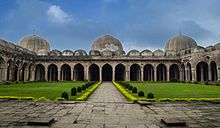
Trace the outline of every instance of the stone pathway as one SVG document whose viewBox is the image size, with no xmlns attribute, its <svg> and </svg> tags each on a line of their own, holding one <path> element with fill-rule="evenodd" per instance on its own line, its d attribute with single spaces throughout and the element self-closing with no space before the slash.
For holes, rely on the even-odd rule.
<svg viewBox="0 0 220 128">
<path fill-rule="evenodd" d="M 90 97 L 88 100 L 88 101 L 95 102 L 127 102 L 126 98 L 124 97 L 112 83 L 113 82 L 103 82 L 101 86 L 98 88 L 97 89 Z"/>
<path fill-rule="evenodd" d="M 220 127 L 220 104 L 214 104 L 206 102 L 164 102 L 154 103 L 148 106 L 141 106 L 137 104 L 133 104 L 127 101 L 117 90 L 111 83 L 104 83 L 90 96 L 89 101 L 72 104 L 62 104 L 61 102 L 51 101 L 29 101 L 7 100 L 0 100 L 0 127 L 19 128 L 34 128 L 40 126 L 31 126 L 27 125 L 27 121 L 31 119 L 40 118 L 54 118 L 55 122 L 49 127 L 56 128 L 153 128 L 166 127 L 159 121 L 163 118 L 180 118 L 186 122 L 188 127 L 205 128 L 209 128 Z"/>
</svg>

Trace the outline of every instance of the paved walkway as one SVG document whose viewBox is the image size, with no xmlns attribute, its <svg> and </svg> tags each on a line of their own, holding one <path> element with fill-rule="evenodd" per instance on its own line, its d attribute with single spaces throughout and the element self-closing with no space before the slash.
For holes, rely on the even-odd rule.
<svg viewBox="0 0 220 128">
<path fill-rule="evenodd" d="M 19 128 L 19 127 L 24 128 L 34 128 L 40 126 L 31 126 L 27 125 L 27 121 L 32 119 L 41 118 L 54 118 L 55 122 L 49 127 L 56 128 L 153 128 L 166 127 L 159 121 L 163 118 L 180 118 L 187 123 L 188 127 L 205 128 L 209 128 L 220 127 L 220 104 L 214 104 L 206 102 L 166 102 L 154 103 L 148 106 L 141 106 L 137 104 L 133 104 L 126 101 L 125 99 L 116 89 L 111 83 L 103 83 L 94 93 L 90 98 L 89 101 L 79 103 L 71 104 L 62 104 L 61 102 L 51 101 L 29 101 L 7 100 L 0 100 L 0 127 Z"/>
<path fill-rule="evenodd" d="M 97 102 L 127 102 L 126 98 L 124 97 L 112 83 L 113 82 L 103 82 L 101 86 L 98 88 L 97 89 L 90 97 L 88 100 L 88 101 Z"/>
</svg>

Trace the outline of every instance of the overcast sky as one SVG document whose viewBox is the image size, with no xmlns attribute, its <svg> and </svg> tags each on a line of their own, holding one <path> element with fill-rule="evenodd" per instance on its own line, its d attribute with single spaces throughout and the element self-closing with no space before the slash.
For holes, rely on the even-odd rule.
<svg viewBox="0 0 220 128">
<path fill-rule="evenodd" d="M 163 50 L 166 42 L 174 36 L 179 34 L 179 30 L 183 34 L 190 36 L 197 41 L 198 44 L 204 47 L 215 44 L 220 42 L 220 0 L 0 0 L 0 38 L 16 43 L 24 36 L 33 34 L 33 30 L 36 29 L 36 34 L 44 38 L 49 41 L 51 45 L 51 49 L 57 49 L 61 51 L 68 49 L 72 50 L 83 49 L 89 52 L 93 41 L 102 35 L 107 34 L 111 35 L 119 39 L 122 43 L 125 51 L 133 49 L 141 50 L 148 49 L 152 50 L 161 49 Z"/>
</svg>

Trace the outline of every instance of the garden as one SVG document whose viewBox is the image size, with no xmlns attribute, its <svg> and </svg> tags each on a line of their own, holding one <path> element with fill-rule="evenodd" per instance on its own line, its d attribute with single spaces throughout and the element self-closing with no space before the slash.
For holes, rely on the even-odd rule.
<svg viewBox="0 0 220 128">
<path fill-rule="evenodd" d="M 13 83 L 9 84 L 5 85 L 5 84 L 0 85 L 0 98 L 11 99 L 15 99 L 44 100 L 83 100 L 87 99 L 90 94 L 97 88 L 100 83 L 94 82 L 82 82 L 78 81 L 80 82 L 31 82 Z"/>
<path fill-rule="evenodd" d="M 220 100 L 220 86 L 216 85 L 208 85 L 200 83 L 191 83 L 171 82 L 114 82 L 114 83 L 119 90 L 130 100 L 155 100 L 159 101 L 166 100 L 164 101 L 181 100 Z"/>
</svg>

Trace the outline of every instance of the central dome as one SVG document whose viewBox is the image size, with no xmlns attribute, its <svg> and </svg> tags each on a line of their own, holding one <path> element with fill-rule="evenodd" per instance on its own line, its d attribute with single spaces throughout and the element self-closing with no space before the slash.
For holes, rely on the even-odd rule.
<svg viewBox="0 0 220 128">
<path fill-rule="evenodd" d="M 165 51 L 177 52 L 181 52 L 179 51 L 183 50 L 195 47 L 197 46 L 197 44 L 195 40 L 188 36 L 186 36 L 181 34 L 172 38 L 167 42 L 165 47 Z"/>
<path fill-rule="evenodd" d="M 104 51 L 123 51 L 123 48 L 121 42 L 117 39 L 112 36 L 108 35 L 105 35 L 95 40 L 92 46 L 92 50 L 97 50 L 101 52 Z"/>
<path fill-rule="evenodd" d="M 32 35 L 24 37 L 18 42 L 18 45 L 31 51 L 33 51 L 37 53 L 37 54 L 41 54 L 43 52 L 47 53 L 50 49 L 50 45 L 49 42 L 42 38 L 36 35 Z"/>
</svg>

